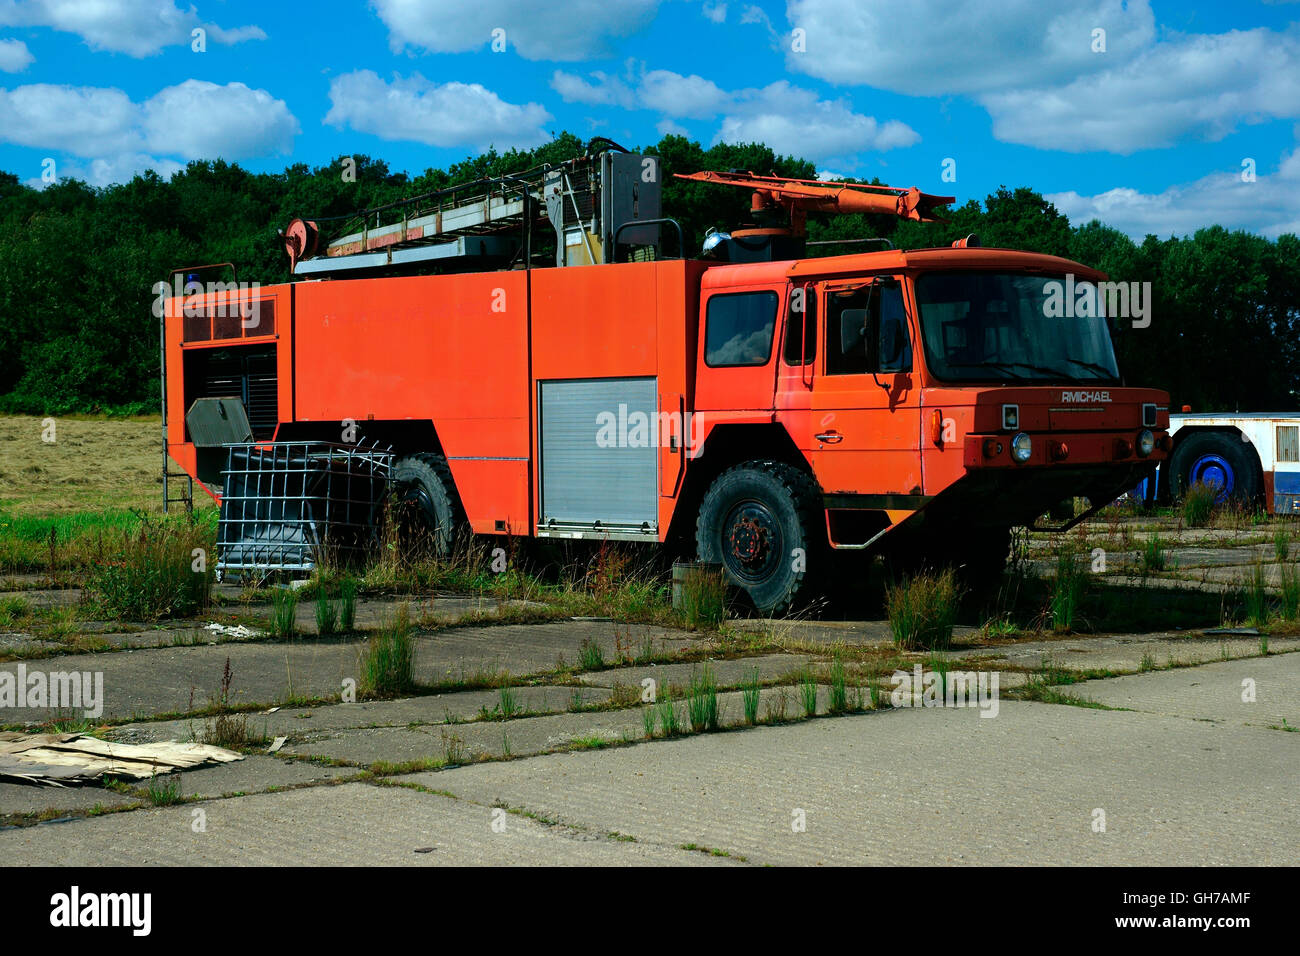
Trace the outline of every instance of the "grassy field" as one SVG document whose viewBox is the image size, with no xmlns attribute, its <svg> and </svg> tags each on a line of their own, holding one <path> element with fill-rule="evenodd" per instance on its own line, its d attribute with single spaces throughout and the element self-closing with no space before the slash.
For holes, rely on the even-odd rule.
<svg viewBox="0 0 1300 956">
<path fill-rule="evenodd" d="M 42 439 L 49 420 L 33 416 L 0 416 L 0 513 L 14 517 L 65 517 L 79 512 L 138 509 L 152 513 L 161 511 L 161 429 L 159 417 L 109 420 L 70 417 L 54 419 L 53 443 Z"/>
</svg>

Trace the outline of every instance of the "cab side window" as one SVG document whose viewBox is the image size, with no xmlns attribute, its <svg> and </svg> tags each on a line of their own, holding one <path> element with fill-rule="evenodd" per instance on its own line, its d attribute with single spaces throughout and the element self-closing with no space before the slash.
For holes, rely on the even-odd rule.
<svg viewBox="0 0 1300 956">
<path fill-rule="evenodd" d="M 800 287 L 792 290 L 785 327 L 783 357 L 785 364 L 796 367 L 812 363 L 816 356 L 817 334 L 817 293 L 814 287 Z"/>
<path fill-rule="evenodd" d="M 827 345 L 827 374 L 867 374 L 884 371 L 906 371 L 911 369 L 911 349 L 904 303 L 901 288 L 896 282 L 830 294 L 828 302 Z"/>
<path fill-rule="evenodd" d="M 707 306 L 705 340 L 705 362 L 710 367 L 765 366 L 771 357 L 779 299 L 775 292 L 761 291 L 715 295 L 710 298 Z"/>
</svg>

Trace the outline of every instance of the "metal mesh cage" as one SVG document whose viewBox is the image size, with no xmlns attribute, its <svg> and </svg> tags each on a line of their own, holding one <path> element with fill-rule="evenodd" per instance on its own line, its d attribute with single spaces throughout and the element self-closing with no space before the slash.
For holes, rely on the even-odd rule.
<svg viewBox="0 0 1300 956">
<path fill-rule="evenodd" d="M 377 515 L 389 481 L 393 456 L 389 450 L 319 442 L 235 443 L 228 447 L 218 528 L 218 571 L 228 572 L 310 571 L 318 564 L 324 551 L 342 564 L 358 560 L 374 543 Z"/>
</svg>

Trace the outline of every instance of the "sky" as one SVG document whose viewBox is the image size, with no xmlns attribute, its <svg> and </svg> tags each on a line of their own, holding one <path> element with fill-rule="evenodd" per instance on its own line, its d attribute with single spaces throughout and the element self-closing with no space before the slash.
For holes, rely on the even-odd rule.
<svg viewBox="0 0 1300 956">
<path fill-rule="evenodd" d="M 1212 223 L 1274 237 L 1300 228 L 1300 0 L 1241 0 L 1221 3 L 1127 0 L 577 0 L 551 4 L 517 0 L 315 0 L 309 3 L 232 0 L 0 0 L 0 168 L 39 188 L 58 176 L 108 186 L 149 167 L 167 176 L 190 160 L 224 158 L 256 171 L 277 171 L 296 161 L 319 167 L 339 156 L 365 153 L 415 175 L 494 147 L 535 147 L 560 131 L 609 137 L 630 148 L 652 144 L 671 131 L 704 143 L 763 141 L 779 153 L 812 159 L 823 176 L 877 177 L 889 184 L 979 200 L 1002 185 L 1039 190 L 1076 224 L 1097 218 L 1135 237 L 1183 235 Z"/>
</svg>

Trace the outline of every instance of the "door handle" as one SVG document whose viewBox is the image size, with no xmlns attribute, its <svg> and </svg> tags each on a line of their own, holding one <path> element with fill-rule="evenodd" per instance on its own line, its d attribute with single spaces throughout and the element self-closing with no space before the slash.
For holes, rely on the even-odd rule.
<svg viewBox="0 0 1300 956">
<path fill-rule="evenodd" d="M 843 435 L 834 430 L 821 433 L 814 436 L 817 441 L 826 444 L 836 444 L 840 442 L 844 439 Z"/>
</svg>

